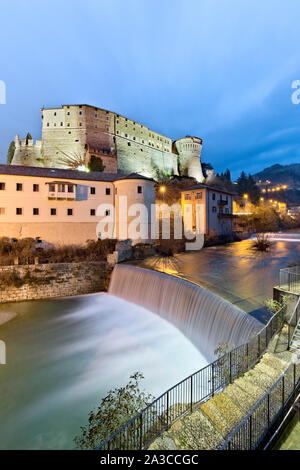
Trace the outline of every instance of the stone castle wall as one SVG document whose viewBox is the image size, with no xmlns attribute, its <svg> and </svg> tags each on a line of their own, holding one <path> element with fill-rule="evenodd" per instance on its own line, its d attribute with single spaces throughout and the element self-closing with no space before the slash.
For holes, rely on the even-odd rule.
<svg viewBox="0 0 300 470">
<path fill-rule="evenodd" d="M 107 290 L 110 276 L 112 268 L 105 262 L 83 262 L 79 263 L 66 263 L 19 266 L 5 266 L 0 267 L 0 303 L 11 302 L 17 302 L 27 300 L 51 298 L 87 294 Z M 2 279 L 9 275 L 21 280 L 22 285 L 7 285 Z"/>
<path fill-rule="evenodd" d="M 113 112 L 86 105 L 64 105 L 60 108 L 42 109 L 42 139 L 40 149 L 36 149 L 40 156 L 40 160 L 44 166 L 49 167 L 65 168 L 70 167 L 70 161 L 78 159 L 84 164 L 88 162 L 91 155 L 99 156 L 103 161 L 106 172 L 122 172 L 127 174 L 133 172 L 139 173 L 143 175 L 155 177 L 158 170 L 171 174 L 178 175 L 180 165 L 187 174 L 196 177 L 199 181 L 203 179 L 200 161 L 202 146 L 202 140 L 198 138 L 186 138 L 187 140 L 192 139 L 192 145 L 183 145 L 173 146 L 172 139 L 154 131 L 139 123 Z M 37 161 L 33 149 L 26 149 L 31 155 L 27 161 Z M 15 154 L 12 164 L 18 164 L 18 158 Z M 181 155 L 181 147 L 184 150 Z"/>
</svg>

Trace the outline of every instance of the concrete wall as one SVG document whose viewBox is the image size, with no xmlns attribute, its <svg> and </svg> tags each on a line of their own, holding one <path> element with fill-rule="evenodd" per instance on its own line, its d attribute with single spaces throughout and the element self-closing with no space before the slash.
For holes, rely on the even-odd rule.
<svg viewBox="0 0 300 470">
<path fill-rule="evenodd" d="M 107 290 L 111 270 L 105 262 L 88 262 L 86 263 L 72 263 L 52 264 L 21 266 L 10 266 L 0 267 L 0 278 L 6 273 L 15 273 L 22 279 L 25 275 L 28 281 L 19 287 L 1 285 L 0 279 L 0 303 L 11 302 L 16 302 L 25 300 L 42 299 L 54 297 L 72 296 Z"/>
</svg>

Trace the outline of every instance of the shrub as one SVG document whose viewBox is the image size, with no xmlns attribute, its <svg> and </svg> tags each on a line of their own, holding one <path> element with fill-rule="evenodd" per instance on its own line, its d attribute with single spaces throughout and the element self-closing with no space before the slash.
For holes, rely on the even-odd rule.
<svg viewBox="0 0 300 470">
<path fill-rule="evenodd" d="M 146 393 L 140 389 L 140 381 L 144 378 L 142 374 L 138 372 L 131 376 L 129 381 L 126 386 L 109 391 L 108 395 L 102 399 L 98 409 L 89 413 L 88 425 L 81 427 L 81 434 L 74 439 L 78 449 L 94 449 L 103 441 L 116 431 L 141 410 L 147 406 L 153 399 L 151 395 Z M 128 428 L 127 442 L 129 443 L 131 436 L 134 439 L 135 428 Z"/>
</svg>

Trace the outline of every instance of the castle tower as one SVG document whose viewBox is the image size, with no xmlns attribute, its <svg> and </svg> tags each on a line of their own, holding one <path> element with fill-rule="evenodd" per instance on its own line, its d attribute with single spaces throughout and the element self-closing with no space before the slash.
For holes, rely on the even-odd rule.
<svg viewBox="0 0 300 470">
<path fill-rule="evenodd" d="M 175 145 L 179 155 L 178 159 L 179 163 L 180 174 L 195 178 L 197 181 L 202 182 L 204 179 L 201 164 L 202 138 L 187 136 L 176 140 Z"/>
</svg>

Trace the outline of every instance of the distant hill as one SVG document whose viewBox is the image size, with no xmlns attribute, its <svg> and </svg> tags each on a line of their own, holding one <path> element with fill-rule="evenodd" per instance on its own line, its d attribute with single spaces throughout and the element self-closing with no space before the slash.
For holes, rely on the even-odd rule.
<svg viewBox="0 0 300 470">
<path fill-rule="evenodd" d="M 300 163 L 296 164 L 284 165 L 276 164 L 264 169 L 260 172 L 253 175 L 256 181 L 264 181 L 269 180 L 273 186 L 279 184 L 288 186 L 288 190 L 276 194 L 276 199 L 285 202 L 289 205 L 300 205 Z"/>
<path fill-rule="evenodd" d="M 256 181 L 260 180 L 264 181 L 266 180 L 270 180 L 272 184 L 285 184 L 292 188 L 300 189 L 300 163 L 296 164 L 284 165 L 276 164 L 264 169 L 260 172 L 253 175 Z"/>
</svg>

